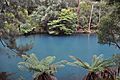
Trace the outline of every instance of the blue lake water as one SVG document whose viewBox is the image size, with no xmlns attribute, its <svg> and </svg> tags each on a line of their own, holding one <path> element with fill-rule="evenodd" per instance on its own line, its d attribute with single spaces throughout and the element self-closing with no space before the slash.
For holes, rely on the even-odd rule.
<svg viewBox="0 0 120 80">
<path fill-rule="evenodd" d="M 106 45 L 102 45 L 97 43 L 98 42 L 97 37 L 98 36 L 94 35 L 80 34 L 82 35 L 68 36 L 57 36 L 41 35 L 37 35 L 25 37 L 23 36 L 18 38 L 17 41 L 18 45 L 21 44 L 23 44 L 31 42 L 33 43 L 33 48 L 27 53 L 35 53 L 40 59 L 49 56 L 56 56 L 56 61 L 65 60 L 71 61 L 71 59 L 69 57 L 70 55 L 75 56 L 80 58 L 81 60 L 86 61 L 90 63 L 93 55 L 95 54 L 99 55 L 100 54 L 104 54 L 104 57 L 107 58 L 111 57 L 112 55 L 116 53 L 120 53 L 120 50 L 116 48 L 113 46 Z M 1 43 L 0 45 L 0 72 L 5 71 L 9 72 L 13 72 L 16 73 L 16 77 L 14 77 L 14 80 L 17 80 L 18 75 L 22 75 L 27 80 L 32 80 L 32 78 L 31 74 L 26 71 L 20 71 L 17 66 L 17 63 L 22 60 L 18 57 L 15 57 L 9 58 L 9 56 L 5 54 L 12 54 L 12 52 L 6 48 L 2 47 Z M 85 75 L 86 72 L 87 71 L 81 68 L 79 68 L 68 66 L 66 66 L 66 67 L 59 70 L 58 71 L 56 74 L 58 80 L 81 80 L 84 75 Z"/>
</svg>

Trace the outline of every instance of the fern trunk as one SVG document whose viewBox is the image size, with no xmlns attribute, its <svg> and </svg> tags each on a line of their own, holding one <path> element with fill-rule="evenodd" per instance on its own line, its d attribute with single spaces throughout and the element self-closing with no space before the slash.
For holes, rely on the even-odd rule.
<svg viewBox="0 0 120 80">
<path fill-rule="evenodd" d="M 49 75 L 45 73 L 42 73 L 44 74 L 38 76 L 38 78 L 33 79 L 35 80 L 57 80 L 56 77 Z"/>
</svg>

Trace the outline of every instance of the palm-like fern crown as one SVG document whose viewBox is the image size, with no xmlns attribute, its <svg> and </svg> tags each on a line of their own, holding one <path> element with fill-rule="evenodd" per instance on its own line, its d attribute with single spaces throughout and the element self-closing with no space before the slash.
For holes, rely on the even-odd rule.
<svg viewBox="0 0 120 80">
<path fill-rule="evenodd" d="M 106 70 L 104 69 L 107 67 L 109 67 L 113 65 L 112 60 L 110 59 L 104 59 L 102 55 L 96 56 L 98 55 L 94 55 L 92 61 L 92 62 L 93 63 L 89 64 L 86 62 L 81 61 L 80 59 L 73 56 L 69 56 L 74 60 L 76 61 L 72 62 L 68 62 L 66 63 L 73 66 L 82 67 L 88 70 L 89 71 L 95 72 L 100 71 Z"/>
<path fill-rule="evenodd" d="M 113 57 L 114 63 L 115 61 L 115 66 L 120 67 L 120 54 L 114 54 Z"/>
<path fill-rule="evenodd" d="M 34 72 L 34 76 L 33 77 L 35 78 L 44 73 L 48 74 L 49 75 L 53 75 L 56 71 L 57 73 L 57 68 L 62 67 L 65 65 L 61 64 L 61 62 L 56 63 L 52 63 L 54 62 L 56 57 L 54 56 L 49 56 L 41 60 L 37 60 L 39 59 L 34 55 L 36 54 L 30 54 L 29 56 L 25 55 L 22 56 L 22 57 L 25 61 L 24 62 L 20 62 L 18 63 L 18 67 L 22 70 L 26 69 L 30 71 L 33 71 Z"/>
</svg>

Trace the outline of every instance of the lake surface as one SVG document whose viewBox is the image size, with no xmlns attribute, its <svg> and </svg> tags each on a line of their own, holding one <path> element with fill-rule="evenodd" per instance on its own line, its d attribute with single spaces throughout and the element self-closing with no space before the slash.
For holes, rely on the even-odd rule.
<svg viewBox="0 0 120 80">
<path fill-rule="evenodd" d="M 109 58 L 110 57 L 114 54 L 116 53 L 120 53 L 120 50 L 119 50 L 113 46 L 106 45 L 102 45 L 97 43 L 98 42 L 97 37 L 98 36 L 94 35 L 80 34 L 82 35 L 68 36 L 58 36 L 40 35 L 34 35 L 26 37 L 19 37 L 17 40 L 18 45 L 21 44 L 23 44 L 31 42 L 33 43 L 33 48 L 27 53 L 35 53 L 40 59 L 49 56 L 56 56 L 56 61 L 65 60 L 71 61 L 71 59 L 69 57 L 70 55 L 75 56 L 80 58 L 81 60 L 86 61 L 90 63 L 93 55 L 95 54 L 100 55 L 98 54 L 103 54 L 105 58 Z M 0 72 L 5 71 L 9 72 L 13 72 L 16 73 L 16 78 L 15 75 L 13 80 L 17 80 L 18 75 L 22 75 L 27 80 L 32 80 L 31 77 L 32 77 L 31 74 L 26 71 L 20 71 L 17 66 L 17 63 L 22 60 L 18 57 L 13 57 L 13 55 L 10 59 L 8 55 L 5 54 L 12 54 L 12 52 L 6 48 L 2 47 L 1 43 L 0 46 Z M 58 71 L 56 74 L 58 80 L 80 80 L 85 74 L 86 72 L 87 71 L 81 68 L 79 68 L 68 66 L 66 66 L 66 67 L 59 70 Z"/>
</svg>

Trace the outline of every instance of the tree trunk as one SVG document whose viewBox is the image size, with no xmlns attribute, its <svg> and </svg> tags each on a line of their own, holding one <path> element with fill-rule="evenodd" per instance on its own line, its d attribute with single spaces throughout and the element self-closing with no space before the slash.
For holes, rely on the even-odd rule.
<svg viewBox="0 0 120 80">
<path fill-rule="evenodd" d="M 77 12 L 77 25 L 79 29 L 80 27 L 80 0 L 75 1 L 78 3 Z"/>
<path fill-rule="evenodd" d="M 99 10 L 99 20 L 98 25 L 99 27 L 101 16 L 101 8 L 102 0 L 100 1 Z"/>
<path fill-rule="evenodd" d="M 53 76 L 49 75 L 45 73 L 42 74 L 37 77 L 39 78 L 34 78 L 34 80 L 57 80 L 57 78 Z"/>
<path fill-rule="evenodd" d="M 91 25 L 92 17 L 94 6 L 94 4 L 92 4 L 91 12 L 89 20 L 88 31 L 90 33 L 91 33 L 91 29 L 90 31 Z"/>
</svg>

